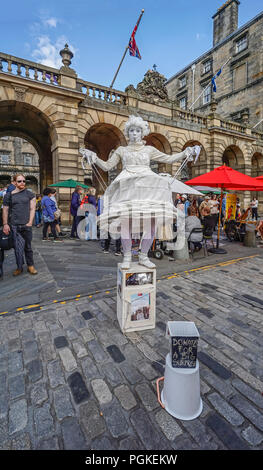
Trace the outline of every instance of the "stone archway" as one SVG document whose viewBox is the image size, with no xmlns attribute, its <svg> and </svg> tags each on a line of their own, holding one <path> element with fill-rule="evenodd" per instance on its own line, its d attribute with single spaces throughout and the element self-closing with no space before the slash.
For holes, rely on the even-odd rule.
<svg viewBox="0 0 263 470">
<path fill-rule="evenodd" d="M 146 145 L 149 145 L 154 147 L 160 151 L 169 155 L 173 154 L 172 153 L 172 149 L 170 144 L 166 137 L 158 133 L 151 133 L 143 138 L 146 142 Z M 161 163 L 155 162 L 151 162 L 151 170 L 157 173 L 172 173 L 172 165 L 170 164 Z"/>
<path fill-rule="evenodd" d="M 245 161 L 243 153 L 239 147 L 235 145 L 229 145 L 224 151 L 222 158 L 222 164 L 224 164 L 236 170 L 244 173 L 246 172 L 245 165 Z"/>
<path fill-rule="evenodd" d="M 223 154 L 222 157 L 222 164 L 224 164 L 242 173 L 246 173 L 245 161 L 243 153 L 239 147 L 235 145 L 230 145 L 225 149 Z M 249 196 L 250 192 L 246 191 L 235 191 L 236 194 L 240 201 L 241 206 L 242 210 L 243 208 L 247 208 Z"/>
<path fill-rule="evenodd" d="M 52 144 L 55 139 L 55 133 L 54 126 L 46 115 L 42 111 L 31 105 L 22 101 L 9 100 L 11 101 L 0 101 L 0 136 L 8 136 L 20 137 L 26 140 L 32 144 L 36 150 L 39 156 L 40 176 L 40 185 L 41 189 L 46 186 L 52 183 L 54 179 L 52 157 Z"/>
<path fill-rule="evenodd" d="M 253 177 L 262 176 L 263 174 L 263 154 L 258 152 L 255 152 L 252 157 L 251 164 L 251 176 Z"/>
<path fill-rule="evenodd" d="M 188 147 L 192 147 L 196 145 L 201 146 L 201 149 L 199 157 L 196 163 L 192 162 L 188 162 L 186 166 L 183 168 L 181 173 L 179 176 L 182 181 L 186 181 L 195 177 L 205 172 L 206 172 L 207 159 L 206 152 L 203 146 L 199 141 L 195 140 L 190 140 L 185 143 L 182 150 L 184 150 Z"/>
<path fill-rule="evenodd" d="M 127 146 L 126 140 L 123 134 L 116 126 L 105 123 L 98 123 L 90 127 L 85 136 L 84 143 L 85 141 L 85 147 L 95 152 L 101 160 L 107 161 L 111 152 L 121 146 Z M 92 183 L 99 193 L 104 193 L 106 183 L 107 186 L 117 175 L 121 170 L 121 163 L 117 167 L 109 172 L 105 172 L 98 167 L 96 167 L 97 171 L 91 170 Z M 103 185 L 102 179 L 105 183 Z M 99 177 L 97 173 L 99 173 Z"/>
<path fill-rule="evenodd" d="M 39 186 L 37 178 L 35 176 L 27 175 L 26 176 L 26 182 L 27 188 L 32 190 L 33 192 L 37 194 L 39 189 Z"/>
<path fill-rule="evenodd" d="M 262 176 L 263 174 L 263 154 L 259 152 L 255 152 L 252 157 L 251 162 L 251 176 L 253 177 Z M 259 202 L 259 207 L 258 209 L 260 213 L 262 213 L 263 205 L 263 196 L 262 191 L 258 192 L 251 192 L 251 199 L 256 196 Z"/>
</svg>

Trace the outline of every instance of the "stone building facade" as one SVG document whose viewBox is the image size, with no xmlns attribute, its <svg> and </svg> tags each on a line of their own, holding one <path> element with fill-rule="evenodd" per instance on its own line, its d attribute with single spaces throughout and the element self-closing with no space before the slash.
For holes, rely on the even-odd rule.
<svg viewBox="0 0 263 470">
<path fill-rule="evenodd" d="M 61 52 L 63 66 L 59 69 L 55 69 L 23 59 L 0 53 L 0 137 L 10 136 L 23 138 L 33 145 L 39 157 L 39 174 L 41 190 L 50 184 L 72 178 L 80 182 L 86 181 L 96 187 L 98 193 L 102 193 L 114 175 L 98 169 L 101 178 L 90 167 L 88 174 L 84 174 L 81 163 L 80 147 L 86 147 L 96 152 L 101 159 L 107 160 L 114 149 L 121 145 L 127 145 L 124 130 L 125 123 L 131 114 L 139 115 L 149 122 L 150 133 L 146 138 L 146 145 L 151 145 L 168 154 L 180 152 L 188 146 L 198 144 L 202 146 L 200 157 L 196 165 L 189 164 L 182 177 L 187 179 L 211 170 L 225 162 L 234 168 L 252 176 L 263 174 L 263 134 L 244 123 L 233 122 L 225 119 L 217 112 L 215 103 L 211 103 L 207 114 L 186 111 L 181 109 L 170 99 L 165 88 L 166 79 L 155 70 L 149 70 L 140 84 L 135 88 L 129 85 L 125 91 L 121 91 L 82 80 L 70 66 L 73 55 L 66 46 Z M 58 193 L 59 205 L 63 212 L 63 221 L 67 221 L 69 210 L 70 189 L 59 188 Z M 160 172 L 168 172 L 174 175 L 178 168 L 178 164 L 168 165 L 159 164 L 154 170 Z M 241 194 L 243 203 L 246 207 L 251 199 L 250 191 Z M 115 173 L 121 170 L 120 166 Z"/>
<path fill-rule="evenodd" d="M 14 174 L 22 172 L 26 176 L 27 186 L 35 192 L 39 192 L 40 188 L 39 161 L 38 155 L 34 147 L 26 140 L 19 137 L 7 136 L 2 136 L 0 139 L 0 188 L 4 187 L 10 183 Z"/>
<path fill-rule="evenodd" d="M 263 64 L 262 60 L 263 52 L 263 11 L 238 29 L 238 10 L 240 2 L 236 0 L 228 0 L 213 16 L 213 47 L 174 75 L 166 83 L 167 88 L 170 99 L 174 100 L 183 109 L 189 109 L 206 114 L 208 114 L 211 101 L 216 100 L 218 105 L 217 112 L 224 118 L 238 122 L 249 123 L 253 128 L 263 117 Z M 216 80 L 217 91 L 213 93 L 211 79 L 226 62 L 221 73 Z M 256 129 L 263 131 L 262 122 Z"/>
</svg>

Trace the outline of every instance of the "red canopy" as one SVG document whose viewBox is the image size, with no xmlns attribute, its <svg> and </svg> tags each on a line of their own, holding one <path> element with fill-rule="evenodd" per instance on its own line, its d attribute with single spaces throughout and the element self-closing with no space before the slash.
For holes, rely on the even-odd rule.
<svg viewBox="0 0 263 470">
<path fill-rule="evenodd" d="M 205 174 L 196 177 L 184 183 L 190 185 L 195 185 L 215 187 L 232 190 L 242 190 L 259 191 L 263 191 L 263 181 L 258 179 L 250 177 L 227 166 L 223 165 Z"/>
</svg>

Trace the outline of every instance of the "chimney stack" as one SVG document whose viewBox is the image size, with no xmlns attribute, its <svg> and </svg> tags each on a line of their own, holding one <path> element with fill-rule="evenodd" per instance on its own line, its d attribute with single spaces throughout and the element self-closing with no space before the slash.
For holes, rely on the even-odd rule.
<svg viewBox="0 0 263 470">
<path fill-rule="evenodd" d="M 237 0 L 227 0 L 218 10 L 216 14 L 213 15 L 213 47 L 220 42 L 232 33 L 238 28 L 238 7 L 241 1 Z"/>
</svg>

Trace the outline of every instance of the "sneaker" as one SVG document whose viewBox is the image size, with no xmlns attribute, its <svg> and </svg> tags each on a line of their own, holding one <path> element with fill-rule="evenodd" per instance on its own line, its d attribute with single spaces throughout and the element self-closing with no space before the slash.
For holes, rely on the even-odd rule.
<svg viewBox="0 0 263 470">
<path fill-rule="evenodd" d="M 55 243 L 63 243 L 63 240 L 61 240 L 57 238 L 56 238 L 52 241 Z"/>
<path fill-rule="evenodd" d="M 64 237 L 68 234 L 61 232 L 59 232 L 58 236 L 60 237 Z"/>
<path fill-rule="evenodd" d="M 43 238 L 42 241 L 52 241 L 48 238 Z"/>
<path fill-rule="evenodd" d="M 103 252 L 103 253 L 108 254 L 109 254 L 109 251 L 104 249 Z"/>
<path fill-rule="evenodd" d="M 115 252 L 115 256 L 121 256 L 121 252 Z"/>
<path fill-rule="evenodd" d="M 74 237 L 70 236 L 69 239 L 72 240 L 76 240 L 77 238 L 78 237 Z"/>
<path fill-rule="evenodd" d="M 47 236 L 50 238 L 54 237 L 53 236 L 53 234 L 51 233 Z"/>
</svg>

